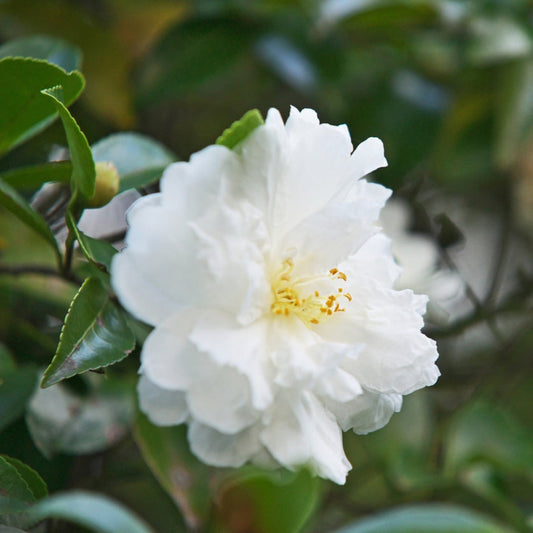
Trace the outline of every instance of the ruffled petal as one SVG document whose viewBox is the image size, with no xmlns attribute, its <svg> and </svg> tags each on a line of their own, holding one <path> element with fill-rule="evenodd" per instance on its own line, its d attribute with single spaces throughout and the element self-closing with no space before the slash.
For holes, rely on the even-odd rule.
<svg viewBox="0 0 533 533">
<path fill-rule="evenodd" d="M 360 178 L 380 168 L 387 166 L 387 161 L 384 155 L 384 149 L 382 141 L 376 137 L 371 137 L 359 144 L 353 153 L 351 159 L 352 166 L 354 170 L 354 178 Z"/>
<path fill-rule="evenodd" d="M 185 394 L 181 391 L 177 391 L 160 388 L 154 384 L 145 376 L 141 374 L 137 389 L 139 400 L 140 409 L 145 413 L 154 424 L 161 426 L 168 426 L 180 424 L 186 421 L 189 414 L 186 401 Z"/>
<path fill-rule="evenodd" d="M 206 292 L 210 294 L 209 306 L 233 313 L 241 324 L 245 325 L 259 318 L 270 304 L 270 284 L 265 271 L 265 255 L 267 251 L 267 234 L 261 213 L 252 205 L 244 202 L 237 208 L 232 208 L 223 200 L 198 220 L 190 223 L 197 237 L 199 251 L 198 259 L 204 263 L 210 275 L 204 282 Z"/>
<path fill-rule="evenodd" d="M 362 394 L 347 402 L 326 401 L 326 405 L 335 416 L 339 424 L 344 431 L 351 429 L 356 433 L 361 434 L 366 434 L 378 430 L 387 424 L 394 413 L 400 411 L 402 404 L 402 396 L 398 394 L 384 394 L 372 392 L 365 390 Z"/>
<path fill-rule="evenodd" d="M 353 147 L 344 127 L 319 124 L 315 114 L 310 110 L 298 111 L 293 107 L 286 125 L 286 148 L 288 152 L 285 164 L 278 178 L 278 185 L 274 203 L 285 208 L 285 213 L 278 212 L 280 219 L 274 222 L 279 229 L 290 229 L 311 214 L 324 207 L 336 194 L 342 188 L 355 177 L 351 157 Z"/>
<path fill-rule="evenodd" d="M 198 351 L 208 354 L 211 360 L 221 367 L 228 366 L 234 368 L 248 379 L 250 385 L 252 405 L 257 409 L 265 409 L 273 400 L 273 391 L 272 382 L 274 371 L 269 355 L 269 320 L 259 320 L 243 328 L 231 315 L 211 310 L 205 312 L 197 321 L 189 337 Z"/>
<path fill-rule="evenodd" d="M 299 395 L 287 393 L 275 405 L 270 413 L 270 418 L 266 426 L 260 433 L 260 440 L 279 463 L 290 469 L 305 465 L 311 466 L 318 475 L 330 479 L 339 484 L 344 484 L 347 473 L 352 467 L 344 454 L 341 431 L 334 417 L 316 398 L 312 393 L 303 392 Z"/>
<path fill-rule="evenodd" d="M 262 446 L 258 439 L 258 431 L 256 427 L 249 428 L 239 433 L 231 435 L 219 432 L 212 428 L 196 421 L 192 421 L 189 426 L 188 437 L 191 449 L 196 456 L 206 463 L 214 466 L 223 467 L 237 467 L 241 466 L 258 454 Z"/>
<path fill-rule="evenodd" d="M 187 401 L 191 413 L 195 419 L 225 434 L 235 434 L 252 425 L 259 417 L 261 413 L 253 407 L 251 399 L 251 392 L 249 380 L 234 368 L 227 366 L 219 366 L 204 357 L 205 376 L 202 380 L 192 384 L 188 390 Z"/>
<path fill-rule="evenodd" d="M 197 304 L 206 298 L 203 281 L 207 274 L 206 269 L 201 264 L 191 269 L 191 260 L 197 253 L 197 244 L 194 234 L 180 212 L 172 209 L 165 208 L 162 195 L 152 195 L 139 199 L 129 211 L 127 217 L 130 228 L 126 237 L 126 248 L 114 257 L 111 268 L 113 288 L 128 310 L 138 318 L 152 325 L 160 323 L 175 312 L 187 305 Z M 175 253 L 176 248 L 180 250 L 179 254 Z"/>
<path fill-rule="evenodd" d="M 427 298 L 414 295 L 410 290 L 396 291 L 379 287 L 370 280 L 358 279 L 349 289 L 356 305 L 346 305 L 346 313 L 318 326 L 317 330 L 326 340 L 364 345 L 357 358 L 343 360 L 341 364 L 342 368 L 356 377 L 364 388 L 385 393 L 408 394 L 420 388 L 434 384 L 440 373 L 434 363 L 438 356 L 435 342 L 420 332 L 423 322 L 421 317 Z"/>
<path fill-rule="evenodd" d="M 188 337 L 200 313 L 193 310 L 185 310 L 175 314 L 153 330 L 145 340 L 141 354 L 141 372 L 155 385 L 161 388 L 171 390 L 186 390 L 195 381 L 203 379 L 205 372 L 203 368 L 201 357 L 196 347 L 189 341 Z"/>
<path fill-rule="evenodd" d="M 332 203 L 302 221 L 283 238 L 281 257 L 295 255 L 298 259 L 294 273 L 295 276 L 306 274 L 307 275 L 327 272 L 332 268 L 336 267 L 352 255 L 369 239 L 380 230 L 375 224 L 375 220 L 367 216 L 365 212 L 367 203 L 360 197 L 356 201 L 345 203 Z"/>
</svg>

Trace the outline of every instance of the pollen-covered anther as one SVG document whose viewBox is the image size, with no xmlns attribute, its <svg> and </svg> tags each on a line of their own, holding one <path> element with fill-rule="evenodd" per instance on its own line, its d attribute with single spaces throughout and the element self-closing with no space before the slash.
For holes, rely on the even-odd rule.
<svg viewBox="0 0 533 533">
<path fill-rule="evenodd" d="M 292 314 L 298 317 L 309 328 L 328 319 L 336 313 L 346 311 L 337 300 L 341 296 L 350 302 L 352 298 L 350 293 L 345 293 L 343 287 L 336 287 L 336 291 L 326 296 L 321 295 L 318 289 L 311 291 L 302 299 L 301 292 L 305 286 L 319 282 L 335 280 L 347 281 L 347 276 L 335 268 L 323 275 L 304 277 L 293 279 L 292 274 L 294 267 L 293 261 L 288 259 L 274 278 L 272 286 L 273 300 L 271 307 L 272 312 L 277 315 L 288 316 Z"/>
</svg>

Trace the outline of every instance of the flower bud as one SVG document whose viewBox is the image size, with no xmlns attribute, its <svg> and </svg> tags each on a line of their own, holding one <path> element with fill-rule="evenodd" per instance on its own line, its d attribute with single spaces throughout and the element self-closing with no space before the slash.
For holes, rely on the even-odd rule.
<svg viewBox="0 0 533 533">
<path fill-rule="evenodd" d="M 119 176 L 116 167 L 110 162 L 97 162 L 95 165 L 96 173 L 95 194 L 87 201 L 87 208 L 97 208 L 106 205 L 117 193 L 119 189 Z"/>
</svg>

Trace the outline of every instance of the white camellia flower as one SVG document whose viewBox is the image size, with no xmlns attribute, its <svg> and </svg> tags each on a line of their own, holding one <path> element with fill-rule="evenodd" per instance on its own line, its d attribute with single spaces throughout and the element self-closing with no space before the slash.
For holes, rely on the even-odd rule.
<svg viewBox="0 0 533 533">
<path fill-rule="evenodd" d="M 321 125 L 314 110 L 292 111 L 285 125 L 278 111 L 271 109 L 264 125 L 257 128 L 233 151 L 215 144 L 193 155 L 190 162 L 175 163 L 166 170 L 161 182 L 161 193 L 142 198 L 129 210 L 126 247 L 112 263 L 112 282 L 118 298 L 131 313 L 155 328 L 144 343 L 139 387 L 140 407 L 156 425 L 189 424 L 188 436 L 193 452 L 207 464 L 236 467 L 248 462 L 262 465 L 309 466 L 319 475 L 342 484 L 351 466 L 343 452 L 342 429 L 364 434 L 382 427 L 401 406 L 403 395 L 434 383 L 438 377 L 436 344 L 421 333 L 427 297 L 392 289 L 399 270 L 392 257 L 389 242 L 376 225 L 379 212 L 391 191 L 359 178 L 386 164 L 381 141 L 372 137 L 353 149 L 346 126 Z"/>
</svg>

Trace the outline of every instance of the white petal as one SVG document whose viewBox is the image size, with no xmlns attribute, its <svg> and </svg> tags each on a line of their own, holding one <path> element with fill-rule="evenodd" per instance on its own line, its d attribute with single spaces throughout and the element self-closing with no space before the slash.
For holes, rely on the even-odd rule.
<svg viewBox="0 0 533 533">
<path fill-rule="evenodd" d="M 357 252 L 344 263 L 337 267 L 347 274 L 349 280 L 359 284 L 362 280 L 370 278 L 375 282 L 386 288 L 392 288 L 401 272 L 401 268 L 394 260 L 391 249 L 391 242 L 389 238 L 382 233 L 378 233 L 370 238 Z"/>
<path fill-rule="evenodd" d="M 202 281 L 206 276 L 205 268 L 198 264 L 196 268 L 191 268 L 191 258 L 196 254 L 197 246 L 192 230 L 188 227 L 181 213 L 164 207 L 161 195 L 153 195 L 141 199 L 132 206 L 127 216 L 130 227 L 126 239 L 127 247 L 114 257 L 111 269 L 113 286 L 119 298 L 128 310 L 138 318 L 152 325 L 159 323 L 184 306 L 201 302 L 205 297 Z M 179 254 L 174 250 L 180 250 Z"/>
<path fill-rule="evenodd" d="M 351 429 L 358 434 L 365 434 L 380 429 L 388 423 L 393 413 L 400 411 L 402 403 L 402 396 L 397 394 L 385 394 L 363 391 L 365 392 L 349 402 L 338 402 L 328 401 L 326 405 L 335 415 L 339 424 L 344 431 Z"/>
<path fill-rule="evenodd" d="M 209 278 L 204 281 L 206 291 L 210 293 L 209 306 L 225 310 L 237 315 L 239 322 L 244 325 L 250 323 L 260 317 L 270 304 L 271 295 L 270 282 L 266 277 L 265 260 L 267 233 L 261 213 L 253 205 L 243 202 L 237 210 L 227 205 L 222 201 L 219 205 L 215 206 L 204 216 L 190 224 L 197 236 L 199 249 L 198 257 L 205 265 L 210 274 Z"/>
<path fill-rule="evenodd" d="M 78 225 L 81 231 L 94 238 L 101 238 L 124 231 L 127 226 L 125 214 L 130 205 L 140 197 L 139 193 L 135 190 L 130 189 L 116 196 L 107 204 L 100 208 L 94 209 L 86 209 L 83 213 Z"/>
<path fill-rule="evenodd" d="M 342 444 L 342 434 L 333 415 L 316 399 L 312 393 L 304 392 L 298 396 L 289 394 L 277 403 L 271 414 L 271 419 L 260 435 L 261 441 L 279 463 L 291 469 L 304 465 L 310 465 L 319 476 L 330 479 L 339 484 L 344 484 L 347 472 L 352 468 L 345 455 Z"/>
<path fill-rule="evenodd" d="M 167 426 L 180 424 L 186 421 L 188 415 L 188 411 L 184 393 L 180 391 L 169 390 L 161 388 L 151 382 L 146 376 L 142 375 L 140 378 L 137 389 L 139 397 L 139 402 L 140 408 L 150 419 L 155 424 L 161 426 Z"/>
<path fill-rule="evenodd" d="M 370 173 L 379 168 L 387 166 L 387 161 L 384 155 L 384 149 L 382 141 L 376 137 L 371 137 L 359 144 L 352 155 L 352 163 L 356 178 L 362 177 Z"/>
<path fill-rule="evenodd" d="M 282 220 L 278 221 L 280 226 L 289 229 L 311 214 L 325 206 L 345 185 L 355 178 L 351 157 L 352 145 L 346 134 L 346 128 L 316 123 L 310 113 L 299 113 L 292 111 L 286 129 L 288 136 L 287 148 L 288 152 L 287 160 L 282 173 L 278 176 L 279 184 L 274 202 L 287 207 Z"/>
<path fill-rule="evenodd" d="M 193 310 L 186 310 L 172 316 L 166 321 L 154 329 L 146 339 L 141 354 L 141 372 L 147 376 L 150 381 L 159 387 L 171 390 L 186 390 L 191 383 L 202 378 L 204 374 L 198 350 L 187 338 L 190 333 L 200 313 Z"/>
<path fill-rule="evenodd" d="M 204 357 L 205 371 L 206 375 L 202 380 L 192 384 L 188 391 L 187 398 L 188 405 L 192 415 L 195 419 L 225 434 L 234 434 L 252 425 L 259 417 L 261 413 L 252 406 L 250 384 L 247 378 L 235 369 L 228 366 L 219 366 Z"/>
<path fill-rule="evenodd" d="M 189 162 L 180 162 L 170 165 L 165 171 L 161 180 L 160 187 L 166 206 L 181 214 L 187 220 L 196 219 L 217 203 L 223 181 L 239 172 L 239 163 L 235 153 L 223 146 L 217 145 L 212 145 L 192 155 Z"/>
<path fill-rule="evenodd" d="M 220 366 L 227 365 L 236 369 L 243 375 L 247 376 L 251 389 L 251 399 L 253 406 L 257 409 L 265 409 L 273 400 L 273 393 L 271 383 L 274 370 L 268 356 L 269 342 L 269 324 L 267 320 L 259 320 L 249 325 L 244 327 L 237 323 L 230 315 L 214 311 L 208 311 L 202 315 L 196 323 L 189 337 L 194 344 L 198 351 L 208 354 L 210 358 Z"/>
<path fill-rule="evenodd" d="M 327 272 L 332 268 L 337 266 L 360 248 L 379 229 L 374 225 L 373 220 L 361 216 L 356 202 L 347 204 L 331 204 L 301 222 L 283 238 L 283 246 L 285 250 L 297 250 L 296 255 L 298 260 L 294 272 L 294 276 L 305 274 L 308 275 Z M 290 255 L 286 252 L 279 255 L 285 256 Z"/>
<path fill-rule="evenodd" d="M 410 291 L 398 291 L 383 289 L 367 280 L 359 286 L 353 285 L 349 289 L 353 297 L 352 305 L 346 305 L 347 312 L 341 317 L 335 317 L 317 328 L 322 336 L 332 341 L 357 343 L 364 346 L 356 359 L 345 359 L 341 367 L 355 376 L 364 388 L 385 393 L 407 394 L 425 386 L 433 385 L 440 374 L 434 362 L 438 356 L 435 342 L 419 332 L 423 322 L 420 314 L 428 298 L 416 296 Z"/>
<path fill-rule="evenodd" d="M 239 433 L 231 435 L 221 433 L 210 427 L 192 420 L 189 427 L 188 437 L 191 448 L 194 454 L 207 464 L 220 467 L 240 467 L 260 451 L 261 445 L 257 436 L 257 428 L 253 427 Z"/>
</svg>

